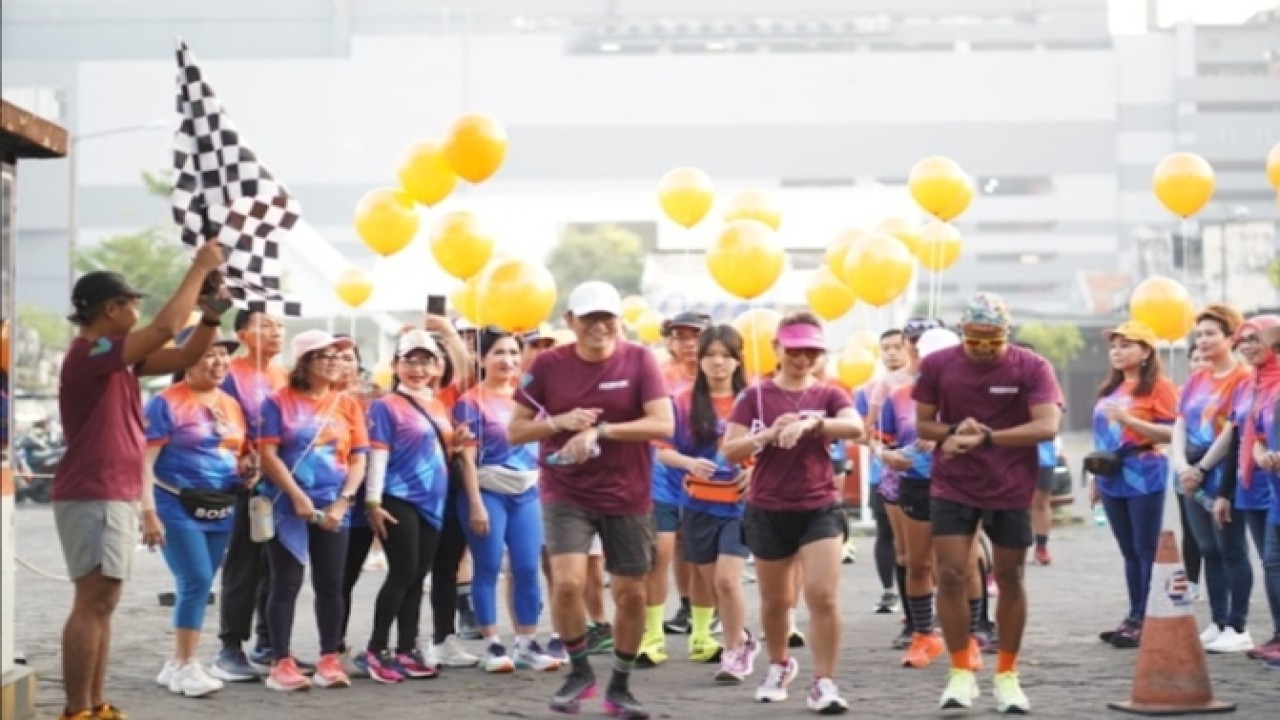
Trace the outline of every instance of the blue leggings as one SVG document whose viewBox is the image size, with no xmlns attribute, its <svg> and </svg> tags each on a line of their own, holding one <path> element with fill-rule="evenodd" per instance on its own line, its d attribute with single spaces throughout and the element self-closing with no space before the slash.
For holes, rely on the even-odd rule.
<svg viewBox="0 0 1280 720">
<path fill-rule="evenodd" d="M 1121 498 L 1102 495 L 1102 501 L 1110 525 L 1124 559 L 1126 581 L 1130 605 L 1128 618 L 1139 620 L 1144 618 L 1151 579 L 1152 569 L 1156 556 L 1162 524 L 1164 490 L 1159 492 L 1133 497 Z"/>
<path fill-rule="evenodd" d="M 514 499 L 519 496 L 503 495 L 481 490 L 481 497 L 489 517 L 490 533 L 484 537 L 477 537 L 470 527 L 470 504 L 465 496 L 459 496 L 458 513 L 472 557 L 473 569 L 471 596 L 477 622 L 482 628 L 497 625 L 497 608 L 496 587 L 505 549 L 509 555 L 514 594 L 515 621 L 518 626 L 536 626 L 541 607 L 540 570 L 543 535 L 540 504 L 536 497 L 519 502 Z"/>
<path fill-rule="evenodd" d="M 208 532 L 190 529 L 166 529 L 162 554 L 176 581 L 176 599 L 173 615 L 173 624 L 176 629 L 191 630 L 201 630 L 214 577 L 223 561 L 231 532 Z"/>
</svg>

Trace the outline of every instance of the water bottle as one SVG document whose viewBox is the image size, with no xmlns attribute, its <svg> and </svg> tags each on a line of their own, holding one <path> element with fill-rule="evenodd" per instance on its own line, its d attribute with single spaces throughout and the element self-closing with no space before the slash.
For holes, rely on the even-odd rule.
<svg viewBox="0 0 1280 720">
<path fill-rule="evenodd" d="M 1098 503 L 1093 505 L 1093 514 L 1094 522 L 1096 527 L 1105 527 L 1107 524 L 1107 518 L 1105 509 L 1101 503 Z"/>
<path fill-rule="evenodd" d="M 1208 512 L 1212 513 L 1214 508 L 1215 498 L 1210 496 L 1201 488 L 1194 493 L 1193 500 Z"/>
<path fill-rule="evenodd" d="M 546 462 L 551 465 L 566 465 L 569 464 L 561 460 L 559 453 L 558 451 L 547 456 Z M 601 453 L 600 447 L 596 445 L 592 447 L 588 459 L 593 459 L 599 456 Z"/>
</svg>

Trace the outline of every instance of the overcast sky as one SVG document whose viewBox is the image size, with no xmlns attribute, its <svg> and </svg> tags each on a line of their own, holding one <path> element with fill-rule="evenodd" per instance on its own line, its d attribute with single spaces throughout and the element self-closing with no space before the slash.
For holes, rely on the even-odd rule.
<svg viewBox="0 0 1280 720">
<path fill-rule="evenodd" d="M 1202 23 L 1239 23 L 1259 11 L 1280 6 L 1280 0 L 1160 0 L 1161 10 L 1161 25 L 1187 19 Z M 1125 34 L 1140 33 L 1145 29 L 1145 17 L 1147 0 L 1110 0 L 1111 27 L 1113 32 Z"/>
</svg>

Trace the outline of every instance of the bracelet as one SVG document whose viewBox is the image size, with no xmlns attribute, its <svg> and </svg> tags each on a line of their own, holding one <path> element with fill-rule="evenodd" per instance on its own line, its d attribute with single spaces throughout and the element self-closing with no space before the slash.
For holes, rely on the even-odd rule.
<svg viewBox="0 0 1280 720">
<path fill-rule="evenodd" d="M 595 428 L 597 435 L 596 440 L 606 439 L 605 434 L 608 427 L 608 423 L 603 421 L 597 424 Z"/>
<path fill-rule="evenodd" d="M 199 323 L 203 326 L 217 328 L 221 326 L 221 318 L 210 318 L 202 316 Z"/>
<path fill-rule="evenodd" d="M 374 499 L 372 500 L 366 500 L 364 504 L 365 504 L 366 509 L 375 509 L 381 507 L 381 501 Z"/>
</svg>

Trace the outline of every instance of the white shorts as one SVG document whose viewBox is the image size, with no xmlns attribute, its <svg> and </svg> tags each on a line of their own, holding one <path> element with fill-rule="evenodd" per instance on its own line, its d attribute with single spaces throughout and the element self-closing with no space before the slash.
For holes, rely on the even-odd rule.
<svg viewBox="0 0 1280 720">
<path fill-rule="evenodd" d="M 136 503 L 124 501 L 55 501 L 53 506 L 56 527 L 61 543 L 70 579 L 74 582 L 101 566 L 102 576 L 122 580 L 129 580 L 134 554 L 139 538 L 139 515 Z"/>
</svg>

